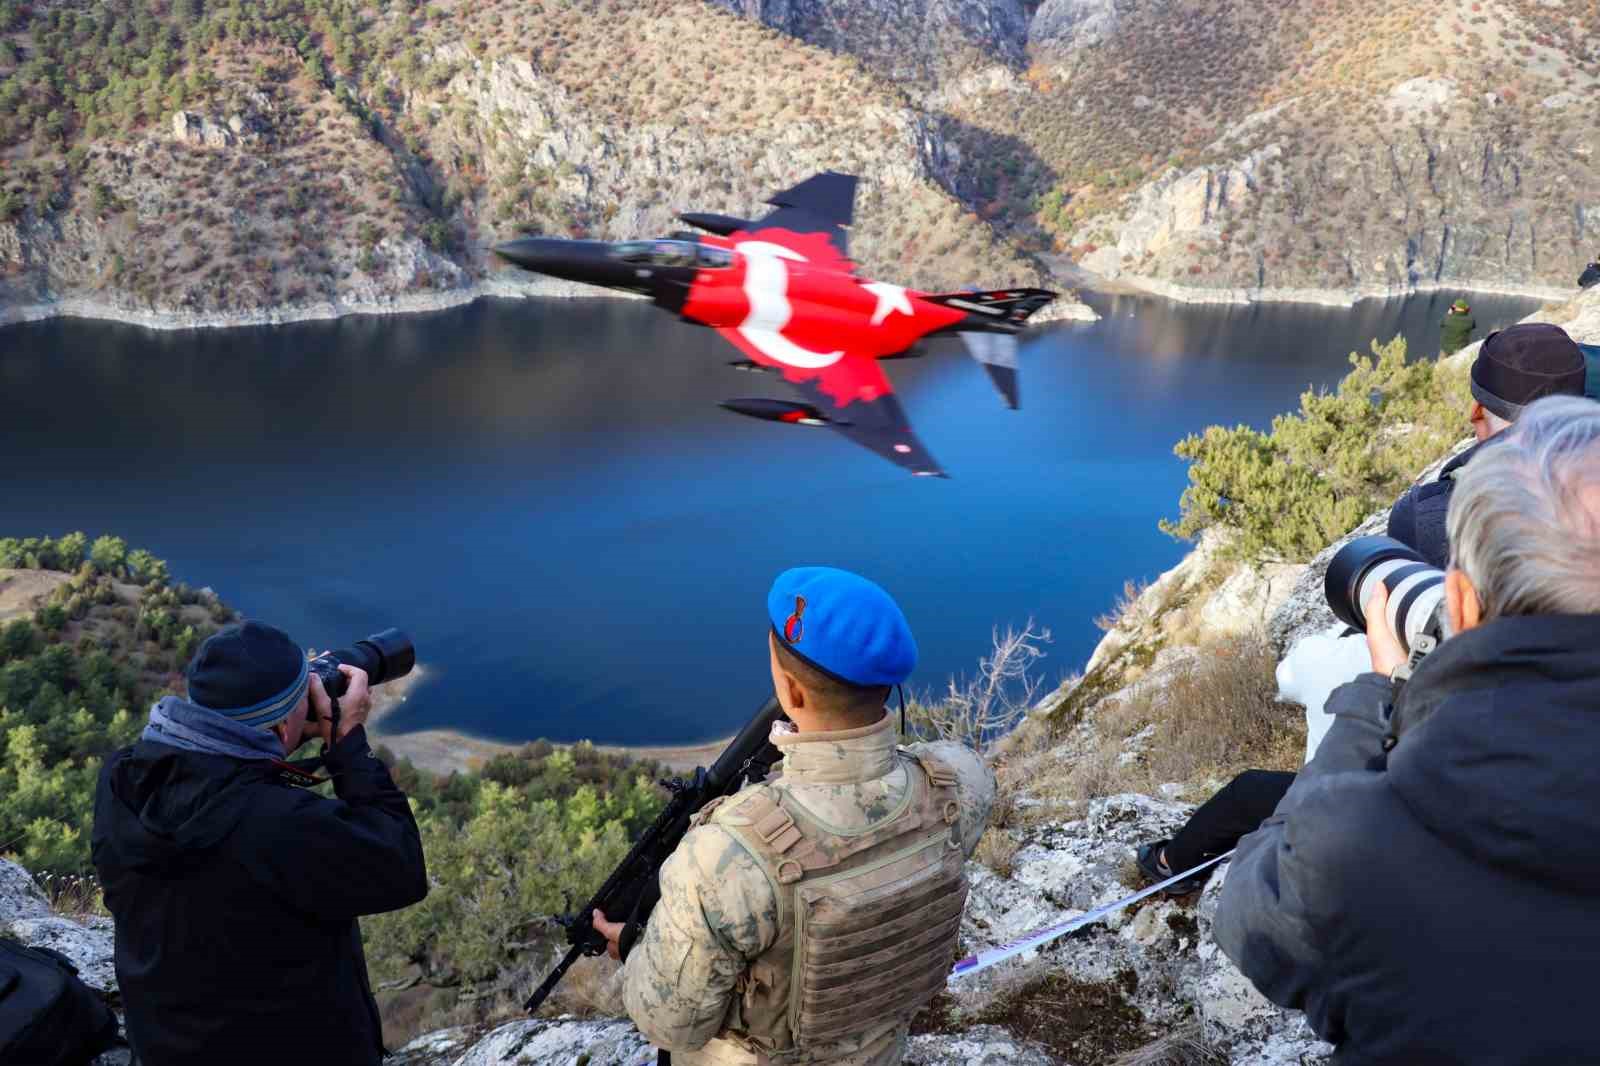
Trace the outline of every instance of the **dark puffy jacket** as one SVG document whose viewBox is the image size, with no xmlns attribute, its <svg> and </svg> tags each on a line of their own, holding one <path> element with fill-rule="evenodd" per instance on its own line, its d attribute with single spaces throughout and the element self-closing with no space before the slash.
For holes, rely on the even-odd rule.
<svg viewBox="0 0 1600 1066">
<path fill-rule="evenodd" d="M 198 1066 L 300 1063 L 376 1064 L 383 1054 L 379 1016 L 368 982 L 357 917 L 396 909 L 420 901 L 428 891 L 420 838 L 407 802 L 357 727 L 332 749 L 326 763 L 339 799 L 325 798 L 286 783 L 272 763 L 193 753 L 146 741 L 112 754 L 101 774 L 96 798 L 92 854 L 115 925 L 115 969 L 126 1010 L 127 1035 L 141 1066 Z"/>
<path fill-rule="evenodd" d="M 1580 276 L 1579 283 L 1580 288 L 1588 288 L 1600 283 L 1600 262 L 1590 262 Z"/>
<path fill-rule="evenodd" d="M 1436 481 L 1411 487 L 1392 506 L 1388 521 L 1387 535 L 1415 549 L 1434 567 L 1444 570 L 1450 562 L 1446 520 L 1451 495 L 1455 486 L 1454 476 L 1490 441 L 1482 441 L 1445 463 Z"/>
<path fill-rule="evenodd" d="M 1579 347 L 1585 359 L 1586 369 L 1585 395 L 1591 399 L 1600 400 L 1600 346 L 1580 344 Z"/>
<path fill-rule="evenodd" d="M 1591 1063 L 1600 1059 L 1592 1023 L 1595 960 L 1600 957 L 1600 835 L 1595 832 L 1595 797 L 1600 794 L 1600 619 L 1592 615 L 1503 618 L 1449 639 L 1420 665 L 1397 700 L 1389 680 L 1369 673 L 1333 692 L 1326 709 L 1339 717 L 1270 820 L 1240 843 L 1223 887 L 1214 933 L 1217 942 L 1264 994 L 1279 1004 L 1304 1010 L 1314 1031 L 1338 1047 L 1337 1063 L 1408 1066 L 1480 1063 L 1508 1066 Z M 1385 760 L 1382 738 L 1391 726 L 1399 740 Z"/>
</svg>

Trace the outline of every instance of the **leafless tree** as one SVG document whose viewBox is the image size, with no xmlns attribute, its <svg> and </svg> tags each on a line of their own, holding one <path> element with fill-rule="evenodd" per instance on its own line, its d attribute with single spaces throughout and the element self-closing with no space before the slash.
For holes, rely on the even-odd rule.
<svg viewBox="0 0 1600 1066">
<path fill-rule="evenodd" d="M 915 733 L 958 741 L 983 754 L 988 746 L 1010 731 L 1035 703 L 1043 679 L 1034 673 L 1035 663 L 1047 654 L 1041 646 L 1051 641 L 1051 632 L 1030 618 L 1020 630 L 1009 624 L 1003 633 L 996 627 L 992 632 L 992 654 L 980 659 L 976 676 L 951 677 L 946 691 L 938 697 L 931 693 L 917 698 L 910 711 Z"/>
</svg>

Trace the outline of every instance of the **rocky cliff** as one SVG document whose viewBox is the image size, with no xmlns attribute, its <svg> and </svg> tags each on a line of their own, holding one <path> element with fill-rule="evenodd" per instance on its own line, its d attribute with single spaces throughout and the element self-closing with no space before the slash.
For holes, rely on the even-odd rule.
<svg viewBox="0 0 1600 1066">
<path fill-rule="evenodd" d="M 1222 783 L 1202 753 L 1160 752 L 1158 746 L 1183 741 L 1204 748 L 1204 738 L 1164 735 L 1160 722 L 1194 718 L 1208 699 L 1260 718 L 1252 724 L 1288 735 L 1283 757 L 1294 766 L 1304 736 L 1297 709 L 1262 700 L 1259 683 L 1217 688 L 1265 665 L 1300 637 L 1334 624 L 1323 600 L 1322 574 L 1335 551 L 1351 537 L 1382 528 L 1381 511 L 1308 563 L 1257 567 L 1231 559 L 1214 538 L 1204 539 L 1181 564 L 1129 598 L 1083 673 L 1041 704 L 997 754 L 1001 787 L 994 822 L 968 869 L 973 891 L 961 931 L 963 951 L 994 947 L 1120 898 L 1140 883 L 1131 859 L 1138 844 L 1170 835 L 1203 796 Z M 1157 1063 L 1316 1066 L 1333 1050 L 1316 1039 L 1300 1016 L 1267 1003 L 1211 941 L 1210 929 L 1226 874 L 1225 866 L 1195 898 L 1149 900 L 993 969 L 956 982 L 915 1022 L 910 1061 L 926 1066 Z M 487 1066 L 547 1064 L 629 1066 L 648 1061 L 646 1044 L 620 1014 L 614 971 L 592 982 L 596 1017 L 523 1019 L 430 1032 L 401 1048 L 395 1061 L 406 1066 Z M 56 914 L 25 870 L 0 860 L 0 935 L 55 948 L 75 959 L 88 982 L 115 1000 L 110 924 L 105 918 Z M 1599 290 L 1530 317 L 1560 324 L 1585 343 L 1600 343 Z M 1232 671 L 1227 662 L 1247 658 L 1251 639 L 1265 641 L 1265 659 Z M 1120 788 L 1129 781 L 1150 782 L 1141 793 Z M 1454 358 L 1465 363 L 1476 353 L 1473 345 Z M 120 1052 L 101 1066 L 126 1063 Z"/>
<path fill-rule="evenodd" d="M 712 0 L 722 6 L 828 50 L 857 56 L 867 65 L 902 83 L 927 89 L 967 69 L 997 63 L 1013 66 L 1023 65 L 1031 18 L 1038 0 L 786 0 Z"/>
<path fill-rule="evenodd" d="M 161 325 L 282 320 L 351 310 L 439 306 L 486 291 L 573 293 L 576 287 L 531 281 L 486 255 L 494 241 L 525 232 L 618 239 L 677 229 L 676 211 L 760 212 L 765 197 L 821 169 L 847 170 L 864 177 L 852 250 L 868 272 L 925 288 L 1039 283 L 1040 268 L 940 185 L 949 163 L 940 126 L 887 81 L 857 64 L 701 3 L 500 3 L 391 7 L 376 15 L 316 2 L 281 4 L 250 24 L 233 24 L 221 5 L 192 24 L 167 14 L 149 48 L 182 41 L 184 54 L 161 53 L 173 91 L 136 95 L 145 58 L 50 30 L 57 20 L 43 8 L 13 16 L 11 34 L 0 32 L 0 93 L 32 115 L 70 104 L 47 78 L 51 64 L 106 68 L 88 77 L 107 86 L 9 150 L 0 177 L 0 321 L 55 311 L 100 313 Z M 133 83 L 132 118 L 120 104 Z"/>
<path fill-rule="evenodd" d="M 1338 5 L 1270 0 L 1049 0 L 1022 8 L 1006 1 L 945 7 L 959 33 L 922 31 L 910 4 L 883 0 L 842 5 L 863 32 L 843 36 L 828 14 L 803 3 L 766 4 L 728 0 L 729 5 L 823 47 L 852 53 L 900 80 L 942 119 L 954 166 L 945 183 L 1007 233 L 1069 253 L 1089 269 L 1181 297 L 1235 300 L 1268 297 L 1340 301 L 1446 285 L 1548 294 L 1569 289 L 1600 241 L 1593 219 L 1600 196 L 1592 171 L 1600 107 L 1591 89 L 1600 81 L 1600 12 L 1580 0 L 1459 0 L 1423 6 L 1356 0 Z M 886 40 L 896 41 L 893 59 L 882 56 Z"/>
</svg>

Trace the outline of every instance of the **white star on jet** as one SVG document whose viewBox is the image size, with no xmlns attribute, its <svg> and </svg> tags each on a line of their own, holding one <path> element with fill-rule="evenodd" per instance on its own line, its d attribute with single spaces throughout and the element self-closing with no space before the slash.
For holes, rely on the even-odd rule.
<svg viewBox="0 0 1600 1066">
<path fill-rule="evenodd" d="M 884 282 L 873 282 L 862 285 L 864 289 L 874 294 L 878 301 L 870 323 L 876 327 L 886 320 L 891 312 L 897 311 L 908 316 L 913 316 L 913 309 L 904 287 Z"/>
</svg>

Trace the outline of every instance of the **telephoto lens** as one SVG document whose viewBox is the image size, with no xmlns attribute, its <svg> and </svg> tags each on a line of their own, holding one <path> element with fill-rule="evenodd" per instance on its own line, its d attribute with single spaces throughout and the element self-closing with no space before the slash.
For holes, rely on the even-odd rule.
<svg viewBox="0 0 1600 1066">
<path fill-rule="evenodd" d="M 1325 597 L 1334 614 L 1347 625 L 1364 632 L 1367 627 L 1365 606 L 1380 581 L 1388 591 L 1387 615 L 1390 626 L 1409 654 L 1417 645 L 1418 638 L 1426 634 L 1437 641 L 1443 608 L 1444 573 L 1428 564 L 1418 552 L 1398 541 L 1381 535 L 1356 538 L 1335 554 L 1325 576 Z"/>
<path fill-rule="evenodd" d="M 347 664 L 367 672 L 369 685 L 375 685 L 407 675 L 415 665 L 414 645 L 407 634 L 396 628 L 389 628 L 356 643 L 351 647 L 323 653 L 310 661 L 309 669 L 319 677 L 328 695 L 336 698 L 343 695 L 348 686 L 348 679 L 338 668 L 340 664 Z M 308 720 L 315 720 L 315 711 L 312 707 L 308 712 Z"/>
</svg>

